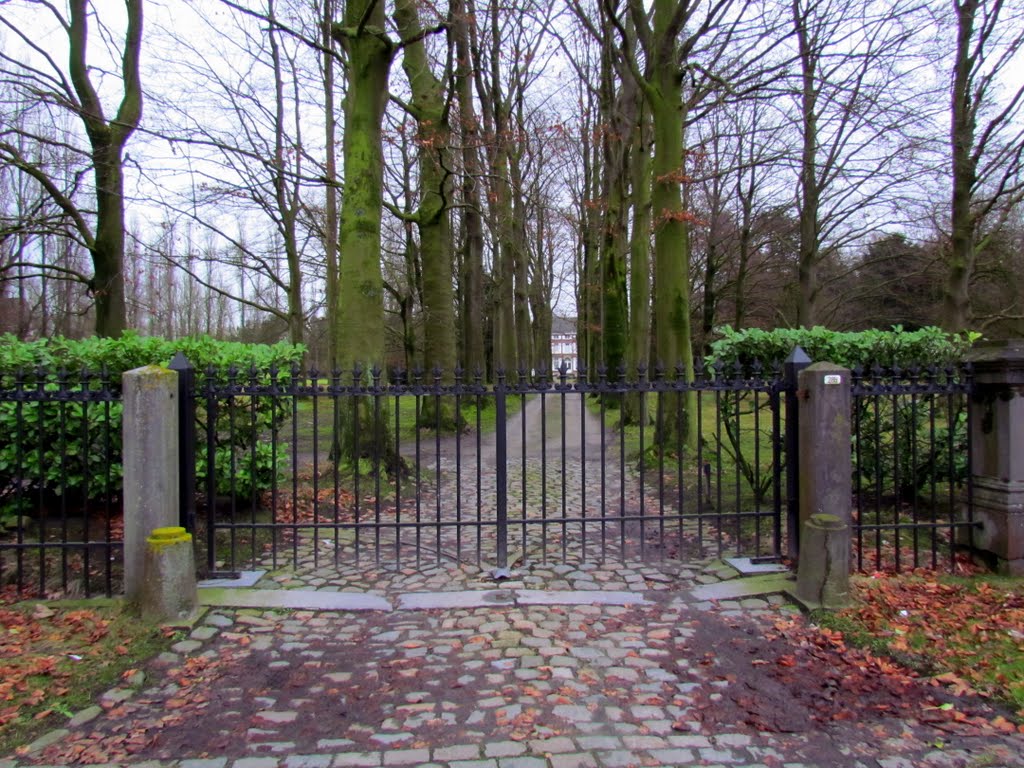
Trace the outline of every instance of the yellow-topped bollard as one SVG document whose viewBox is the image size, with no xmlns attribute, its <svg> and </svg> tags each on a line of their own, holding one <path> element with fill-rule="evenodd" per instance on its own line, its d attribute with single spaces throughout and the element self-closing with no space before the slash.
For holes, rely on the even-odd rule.
<svg viewBox="0 0 1024 768">
<path fill-rule="evenodd" d="M 179 620 L 188 616 L 196 609 L 198 602 L 192 536 L 182 527 L 173 526 L 156 528 L 146 539 L 143 567 L 143 588 L 140 601 L 140 608 L 143 618 L 159 621 Z"/>
<path fill-rule="evenodd" d="M 191 534 L 187 533 L 186 529 L 178 526 L 171 526 L 169 527 L 162 527 L 154 529 L 151 534 L 146 540 L 147 544 L 158 548 L 164 546 L 183 541 L 191 542 L 192 538 Z"/>
</svg>

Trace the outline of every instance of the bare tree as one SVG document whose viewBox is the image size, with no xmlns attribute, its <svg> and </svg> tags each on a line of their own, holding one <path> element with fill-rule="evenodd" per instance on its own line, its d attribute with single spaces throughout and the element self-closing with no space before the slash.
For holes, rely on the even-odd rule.
<svg viewBox="0 0 1024 768">
<path fill-rule="evenodd" d="M 950 149 L 952 183 L 950 213 L 950 242 L 943 305 L 943 326 L 952 331 L 964 331 L 973 318 L 970 289 L 978 254 L 1024 197 L 1024 175 L 1021 168 L 1024 155 L 1024 84 L 1004 94 L 1000 92 L 1013 67 L 1020 67 L 1024 43 L 1024 8 L 1018 3 L 995 0 L 954 0 L 956 39 L 952 67 Z"/>
<path fill-rule="evenodd" d="M 79 150 L 91 160 L 94 184 L 88 196 L 73 194 L 62 188 L 36 160 L 21 153 L 13 140 L 18 131 L 5 121 L 0 133 L 0 160 L 33 178 L 54 201 L 92 257 L 93 272 L 88 282 L 96 301 L 96 332 L 104 336 L 118 335 L 126 327 L 123 269 L 124 247 L 124 169 L 126 144 L 140 122 L 143 100 L 139 69 L 143 23 L 143 0 L 124 0 L 126 23 L 118 60 L 112 68 L 104 62 L 94 67 L 90 62 L 89 28 L 94 24 L 105 42 L 113 41 L 113 31 L 102 26 L 106 14 L 100 14 L 88 0 L 69 0 L 67 16 L 50 3 L 39 0 L 18 4 L 33 11 L 20 17 L 10 13 L 0 16 L 0 22 L 18 41 L 20 52 L 8 47 L 0 52 L 0 78 L 27 100 L 42 102 L 52 109 L 69 111 L 80 119 L 89 145 Z M 38 25 L 55 22 L 67 38 L 68 64 L 64 68 L 38 41 Z M 108 117 L 93 77 L 99 72 L 116 74 L 120 81 L 120 97 L 112 117 Z M 77 147 L 78 138 L 70 135 L 59 140 Z"/>
<path fill-rule="evenodd" d="M 910 186 L 931 169 L 914 159 L 937 100 L 922 92 L 918 70 L 930 66 L 917 47 L 916 28 L 926 20 L 919 0 L 902 0 L 890 3 L 847 3 L 842 0 L 792 0 L 791 22 L 796 41 L 798 68 L 793 89 L 796 108 L 793 121 L 801 142 L 795 163 L 798 180 L 796 204 L 799 222 L 799 297 L 796 324 L 810 327 L 826 319 L 822 263 L 837 260 L 846 246 L 860 242 L 879 229 L 908 222 L 913 207 Z"/>
</svg>

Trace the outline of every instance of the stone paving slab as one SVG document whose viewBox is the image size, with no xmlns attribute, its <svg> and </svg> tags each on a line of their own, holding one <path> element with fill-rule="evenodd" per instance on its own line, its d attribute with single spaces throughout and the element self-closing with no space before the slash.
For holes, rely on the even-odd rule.
<svg viewBox="0 0 1024 768">
<path fill-rule="evenodd" d="M 520 605 L 640 605 L 649 603 L 644 594 L 636 592 L 616 591 L 583 590 L 565 591 L 532 590 L 515 590 L 516 603 Z"/>
<path fill-rule="evenodd" d="M 793 588 L 795 583 L 787 575 L 773 574 L 774 575 L 756 576 L 717 583 L 700 585 L 690 590 L 690 594 L 697 600 L 706 601 L 716 601 L 729 600 L 773 594 L 780 594 L 787 593 Z"/>
<path fill-rule="evenodd" d="M 509 590 L 481 590 L 477 591 L 439 592 L 424 592 L 398 595 L 397 608 L 401 610 L 421 610 L 455 608 L 467 608 L 484 607 L 503 603 L 510 604 L 515 603 L 515 593 Z"/>
<path fill-rule="evenodd" d="M 265 576 L 267 572 L 263 570 L 254 570 L 250 571 L 240 571 L 237 578 L 223 578 L 202 580 L 198 584 L 198 588 L 247 588 L 254 587 Z"/>
<path fill-rule="evenodd" d="M 748 557 L 726 557 L 723 561 L 736 570 L 742 576 L 748 576 L 789 572 L 786 566 L 776 562 L 760 562 Z"/>
<path fill-rule="evenodd" d="M 274 608 L 321 611 L 389 611 L 393 608 L 391 602 L 379 596 L 364 593 L 315 591 L 205 588 L 199 590 L 199 601 L 201 605 L 241 608 Z"/>
</svg>

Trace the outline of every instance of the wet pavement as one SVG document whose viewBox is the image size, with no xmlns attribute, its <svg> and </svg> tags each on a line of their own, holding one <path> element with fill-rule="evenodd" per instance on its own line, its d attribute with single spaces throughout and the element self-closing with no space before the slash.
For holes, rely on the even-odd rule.
<svg viewBox="0 0 1024 768">
<path fill-rule="evenodd" d="M 15 760 L 0 760 L 0 766 L 94 764 L 186 768 L 321 768 L 349 766 L 446 766 L 450 768 L 616 768 L 628 766 L 842 766 L 874 768 L 1023 766 L 1020 740 L 991 733 L 977 734 L 927 722 L 914 708 L 898 713 L 886 701 L 843 689 L 841 676 L 811 667 L 791 680 L 778 672 L 789 661 L 776 627 L 802 619 L 779 591 L 745 596 L 735 569 L 718 560 L 672 568 L 640 564 L 577 564 L 524 566 L 500 584 L 467 566 L 425 571 L 367 568 L 363 575 L 368 590 L 344 592 L 345 585 L 313 584 L 317 575 L 267 574 L 255 580 L 257 590 L 205 589 L 203 602 L 212 603 L 172 648 L 137 675 Z M 915 688 L 886 693 L 897 703 L 926 693 Z M 224 607 L 244 594 L 266 606 Z M 377 599 L 375 609 L 343 602 Z"/>
</svg>

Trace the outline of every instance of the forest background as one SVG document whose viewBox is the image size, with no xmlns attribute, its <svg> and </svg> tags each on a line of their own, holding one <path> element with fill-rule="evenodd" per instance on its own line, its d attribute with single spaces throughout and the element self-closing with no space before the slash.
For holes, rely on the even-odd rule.
<svg viewBox="0 0 1024 768">
<path fill-rule="evenodd" d="M 680 364 L 688 373 L 719 327 L 941 327 L 999 337 L 1024 335 L 1024 174 L 1024 4 L 1018 0 L 896 0 L 856 4 L 837 0 L 538 0 L 508 4 L 475 0 L 166 0 L 0 0 L 0 324 L 22 338 L 120 334 L 125 328 L 172 337 L 203 333 L 252 341 L 290 340 L 308 345 L 311 364 L 496 369 L 550 370 L 552 318 L 574 316 L 582 365 Z"/>
</svg>

